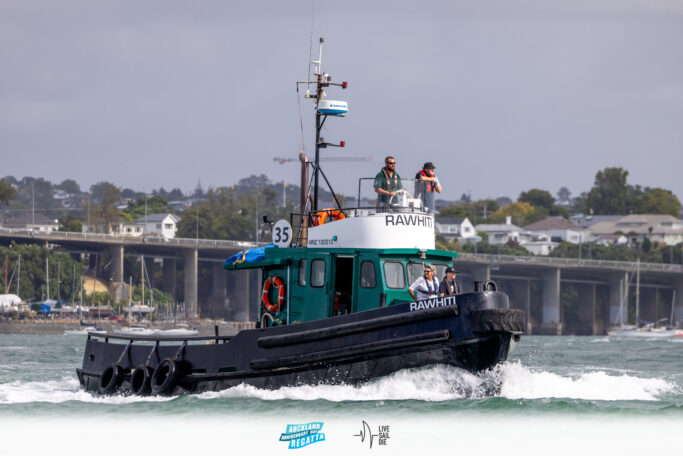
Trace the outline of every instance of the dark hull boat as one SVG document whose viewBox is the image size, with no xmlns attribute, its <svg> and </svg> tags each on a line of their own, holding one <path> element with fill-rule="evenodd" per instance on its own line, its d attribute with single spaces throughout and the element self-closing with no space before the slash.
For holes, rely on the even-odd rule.
<svg viewBox="0 0 683 456">
<path fill-rule="evenodd" d="M 346 88 L 346 83 L 334 84 L 327 74 L 321 74 L 319 57 L 316 74 L 316 93 L 308 96 L 316 101 L 316 155 L 313 163 L 302 157 L 304 177 L 313 168 L 312 196 L 303 185 L 300 220 L 296 236 L 290 221 L 279 220 L 272 229 L 274 245 L 243 252 L 227 259 L 224 270 L 259 269 L 264 282 L 257 329 L 240 331 L 236 336 L 181 337 L 131 336 L 89 333 L 82 367 L 76 371 L 82 387 L 106 395 L 118 392 L 168 395 L 222 390 L 242 383 L 270 389 L 303 384 L 336 383 L 359 383 L 403 369 L 439 364 L 451 365 L 473 372 L 483 371 L 505 360 L 512 344 L 518 341 L 524 326 L 524 312 L 509 308 L 508 297 L 491 282 L 475 282 L 474 292 L 444 298 L 432 293 L 429 300 L 413 301 L 407 285 L 416 284 L 426 267 L 436 270 L 440 279 L 448 267 L 457 267 L 455 252 L 435 250 L 434 215 L 414 194 L 419 193 L 420 182 L 390 178 L 360 179 L 357 207 L 343 208 L 330 188 L 338 208 L 318 209 L 318 175 L 325 177 L 319 166 L 319 148 L 333 145 L 323 142 L 319 132 L 328 116 L 344 116 L 349 106 L 345 102 L 325 100 L 325 89 L 333 85 Z M 376 201 L 368 205 L 368 196 L 362 198 L 364 182 L 370 184 L 369 192 Z"/>
<path fill-rule="evenodd" d="M 180 394 L 222 390 L 242 383 L 270 389 L 304 384 L 337 383 L 359 383 L 403 369 L 438 364 L 447 364 L 475 372 L 488 369 L 506 359 L 511 345 L 518 341 L 524 324 L 524 313 L 510 308 L 505 293 L 492 291 L 463 294 L 455 297 L 400 304 L 306 323 L 242 331 L 233 337 L 220 336 L 167 339 L 140 336 L 134 339 L 103 334 L 90 334 L 86 345 L 83 368 L 77 370 L 80 383 L 91 392 L 112 393 L 117 390 L 139 394 Z"/>
</svg>

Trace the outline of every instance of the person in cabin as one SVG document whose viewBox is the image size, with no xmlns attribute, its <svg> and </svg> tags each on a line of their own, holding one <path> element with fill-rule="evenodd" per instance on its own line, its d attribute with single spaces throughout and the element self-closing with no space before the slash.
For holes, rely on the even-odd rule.
<svg viewBox="0 0 683 456">
<path fill-rule="evenodd" d="M 408 290 L 413 299 L 417 301 L 437 297 L 439 296 L 439 281 L 435 276 L 436 268 L 432 265 L 425 265 L 424 271 L 424 275 L 415 280 Z"/>
<path fill-rule="evenodd" d="M 455 279 L 457 271 L 451 267 L 447 267 L 445 276 L 441 282 L 439 288 L 439 294 L 441 297 L 454 296 L 460 294 L 460 290 L 458 285 Z"/>
<path fill-rule="evenodd" d="M 419 195 L 423 202 L 423 206 L 430 209 L 433 213 L 435 210 L 435 192 L 442 193 L 442 188 L 435 174 L 435 165 L 431 162 L 427 162 L 423 164 L 423 169 L 417 173 L 415 177 L 416 181 L 416 193 Z"/>
<path fill-rule="evenodd" d="M 376 193 L 378 193 L 378 198 L 377 202 L 378 206 L 384 206 L 392 204 L 396 204 L 398 200 L 396 196 L 399 190 L 403 189 L 400 177 L 396 170 L 396 159 L 390 155 L 385 158 L 385 165 L 376 176 L 373 185 Z"/>
</svg>

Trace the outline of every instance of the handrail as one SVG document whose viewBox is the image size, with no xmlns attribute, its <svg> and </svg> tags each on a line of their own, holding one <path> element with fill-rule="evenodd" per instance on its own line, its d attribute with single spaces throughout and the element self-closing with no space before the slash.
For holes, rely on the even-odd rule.
<svg viewBox="0 0 683 456">
<path fill-rule="evenodd" d="M 200 336 L 171 336 L 149 335 L 124 335 L 110 334 L 105 332 L 95 331 L 93 332 L 88 332 L 88 339 L 94 338 L 98 338 L 122 340 L 145 341 L 158 341 L 162 342 L 171 341 L 194 341 L 217 340 L 230 341 L 235 336 L 218 336 L 214 335 Z"/>
<path fill-rule="evenodd" d="M 632 268 L 634 262 L 624 261 L 584 259 L 559 257 L 520 256 L 508 255 L 486 254 L 459 253 L 458 260 L 471 260 L 476 261 L 480 260 L 487 263 L 494 261 L 498 263 L 505 262 L 509 264 L 518 264 L 522 263 L 527 264 L 550 265 L 587 266 L 593 266 L 619 268 Z M 645 263 L 641 262 L 640 265 L 641 270 L 679 271 L 683 271 L 683 265 L 664 263 Z"/>
<path fill-rule="evenodd" d="M 156 245 L 195 246 L 249 248 L 266 245 L 267 243 L 261 242 L 209 239 L 175 238 L 166 238 L 162 236 L 133 236 L 122 234 L 86 233 L 55 231 L 48 233 L 37 232 L 29 229 L 20 229 L 4 228 L 0 227 L 0 236 L 6 233 L 15 236 L 27 238 L 50 240 L 50 239 L 61 240 L 111 241 L 114 242 L 124 242 L 141 245 L 149 244 Z"/>
</svg>

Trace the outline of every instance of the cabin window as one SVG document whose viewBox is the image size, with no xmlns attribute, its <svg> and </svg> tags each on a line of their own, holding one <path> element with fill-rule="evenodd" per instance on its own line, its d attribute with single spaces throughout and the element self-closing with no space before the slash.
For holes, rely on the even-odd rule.
<svg viewBox="0 0 683 456">
<path fill-rule="evenodd" d="M 445 273 L 447 266 L 446 264 L 442 264 L 435 263 L 431 264 L 436 268 L 436 273 L 435 275 L 440 282 L 444 276 L 445 278 Z"/>
<path fill-rule="evenodd" d="M 307 260 L 305 259 L 300 259 L 298 269 L 298 282 L 300 286 L 306 286 L 306 270 Z"/>
<path fill-rule="evenodd" d="M 311 287 L 322 287 L 325 282 L 325 260 L 319 259 L 314 259 L 311 263 Z"/>
<path fill-rule="evenodd" d="M 424 268 L 423 263 L 410 262 L 407 265 L 408 283 L 412 284 L 416 280 L 421 276 L 422 276 L 424 272 Z"/>
<path fill-rule="evenodd" d="M 360 283 L 362 288 L 375 288 L 376 284 L 376 277 L 375 266 L 373 261 L 366 260 L 361 263 L 361 276 Z"/>
<path fill-rule="evenodd" d="M 386 284 L 388 288 L 397 289 L 401 289 L 405 288 L 405 275 L 402 262 L 388 261 L 384 263 L 384 272 Z"/>
</svg>

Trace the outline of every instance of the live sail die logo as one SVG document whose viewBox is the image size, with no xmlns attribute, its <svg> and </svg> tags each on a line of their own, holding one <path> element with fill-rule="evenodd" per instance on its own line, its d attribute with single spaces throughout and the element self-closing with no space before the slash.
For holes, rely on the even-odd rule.
<svg viewBox="0 0 683 456">
<path fill-rule="evenodd" d="M 305 446 L 325 440 L 325 434 L 321 431 L 324 424 L 323 422 L 309 422 L 311 423 L 295 424 L 287 424 L 286 432 L 282 433 L 279 439 L 280 441 L 289 442 L 288 449 L 296 449 L 305 447 Z"/>
<path fill-rule="evenodd" d="M 362 443 L 366 442 L 371 450 L 374 444 L 386 446 L 388 444 L 390 427 L 389 425 L 381 425 L 377 426 L 377 430 L 374 434 L 371 427 L 364 419 L 361 424 L 361 428 L 358 434 L 354 434 L 354 437 L 359 437 Z"/>
</svg>

